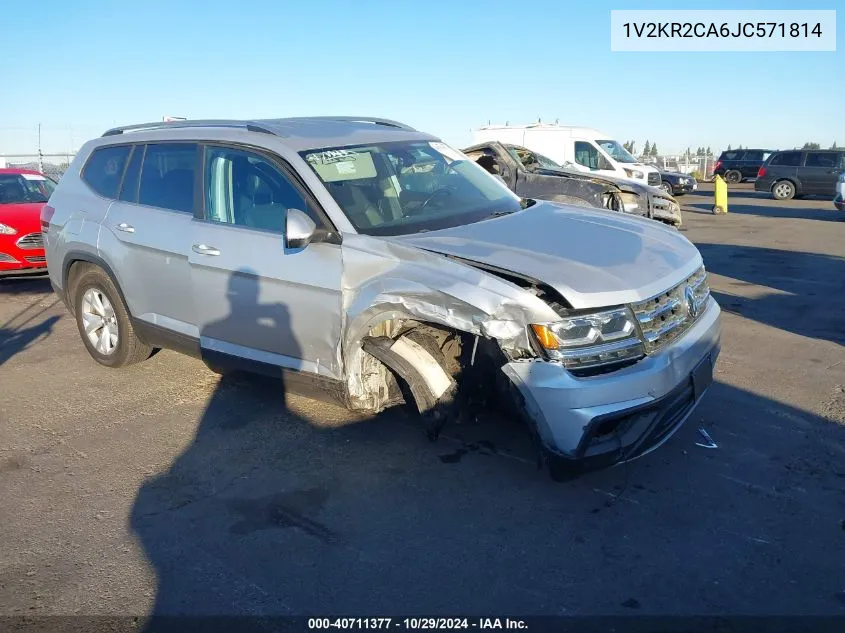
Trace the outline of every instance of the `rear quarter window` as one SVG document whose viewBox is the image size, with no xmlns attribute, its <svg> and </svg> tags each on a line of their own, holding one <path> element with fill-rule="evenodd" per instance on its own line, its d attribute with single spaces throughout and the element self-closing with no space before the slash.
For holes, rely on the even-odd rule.
<svg viewBox="0 0 845 633">
<path fill-rule="evenodd" d="M 750 161 L 763 161 L 763 151 L 750 151 L 745 153 L 743 160 Z"/>
<path fill-rule="evenodd" d="M 800 165 L 801 161 L 801 152 L 783 152 L 774 155 L 771 159 L 769 163 L 770 166 L 781 166 L 796 167 Z"/>
<path fill-rule="evenodd" d="M 836 168 L 838 161 L 838 155 L 834 152 L 808 152 L 805 163 L 805 167 L 819 167 L 832 169 Z"/>
<path fill-rule="evenodd" d="M 734 151 L 727 151 L 722 153 L 720 160 L 737 160 L 742 152 Z"/>
<path fill-rule="evenodd" d="M 82 174 L 82 179 L 99 195 L 109 198 L 116 198 L 121 179 L 129 154 L 131 147 L 127 145 L 104 147 L 94 150 L 87 162 Z"/>
<path fill-rule="evenodd" d="M 198 154 L 198 145 L 193 143 L 151 143 L 146 146 L 142 164 L 138 193 L 138 202 L 143 205 L 190 213 L 194 206 L 194 179 Z"/>
</svg>

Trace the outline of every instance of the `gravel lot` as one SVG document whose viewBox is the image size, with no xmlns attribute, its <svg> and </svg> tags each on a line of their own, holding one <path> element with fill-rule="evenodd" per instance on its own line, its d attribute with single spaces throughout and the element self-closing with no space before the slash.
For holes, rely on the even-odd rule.
<svg viewBox="0 0 845 633">
<path fill-rule="evenodd" d="M 723 346 L 714 387 L 684 428 L 660 450 L 634 463 L 557 485 L 537 471 L 527 440 L 516 424 L 487 413 L 470 424 L 451 427 L 437 443 L 430 443 L 401 410 L 364 420 L 337 408 L 285 393 L 283 383 L 255 378 L 219 379 L 198 361 L 166 351 L 133 368 L 109 371 L 88 358 L 73 323 L 43 277 L 0 278 L 0 615 L 197 613 L 210 614 L 572 614 L 845 614 L 845 216 L 824 200 L 771 201 L 746 184 L 732 189 L 728 216 L 712 216 L 710 191 L 680 198 L 686 212 L 684 232 L 702 250 L 723 315 Z M 719 448 L 696 447 L 700 426 L 706 427 Z"/>
</svg>

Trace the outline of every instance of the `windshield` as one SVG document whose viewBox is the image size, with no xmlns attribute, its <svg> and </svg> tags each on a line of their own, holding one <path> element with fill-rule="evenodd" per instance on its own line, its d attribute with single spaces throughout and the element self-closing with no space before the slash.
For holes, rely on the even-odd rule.
<svg viewBox="0 0 845 633">
<path fill-rule="evenodd" d="M 605 151 L 615 160 L 622 163 L 635 163 L 638 161 L 615 140 L 597 140 L 598 145 Z"/>
<path fill-rule="evenodd" d="M 559 170 L 563 167 L 546 156 L 540 154 L 519 146 L 507 145 L 506 148 L 508 152 L 512 157 L 523 165 L 527 169 L 538 168 L 536 167 Z"/>
<path fill-rule="evenodd" d="M 523 202 L 501 182 L 463 154 L 440 142 L 395 142 L 366 146 L 327 148 L 302 152 L 302 156 L 325 185 L 331 195 L 359 233 L 373 235 L 402 235 L 468 224 L 523 208 Z"/>
<path fill-rule="evenodd" d="M 37 203 L 47 202 L 55 187 L 55 182 L 43 176 L 34 174 L 0 174 L 0 204 Z"/>
</svg>

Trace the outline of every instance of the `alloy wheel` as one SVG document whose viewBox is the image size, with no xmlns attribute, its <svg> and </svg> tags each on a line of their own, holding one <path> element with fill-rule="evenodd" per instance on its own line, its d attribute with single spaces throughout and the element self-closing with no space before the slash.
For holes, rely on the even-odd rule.
<svg viewBox="0 0 845 633">
<path fill-rule="evenodd" d="M 119 331 L 117 318 L 113 307 L 109 299 L 100 289 L 92 287 L 86 290 L 82 298 L 81 315 L 84 331 L 92 347 L 99 353 L 106 356 L 113 354 L 117 348 L 119 340 Z"/>
</svg>

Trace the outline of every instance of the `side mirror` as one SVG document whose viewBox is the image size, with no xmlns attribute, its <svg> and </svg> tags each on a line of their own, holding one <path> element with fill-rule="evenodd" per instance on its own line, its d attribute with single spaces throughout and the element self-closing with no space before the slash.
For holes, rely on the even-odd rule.
<svg viewBox="0 0 845 633">
<path fill-rule="evenodd" d="M 303 211 L 295 208 L 287 209 L 284 243 L 286 249 L 298 249 L 303 248 L 309 244 L 314 238 L 317 231 L 317 227 L 314 221 Z"/>
</svg>

